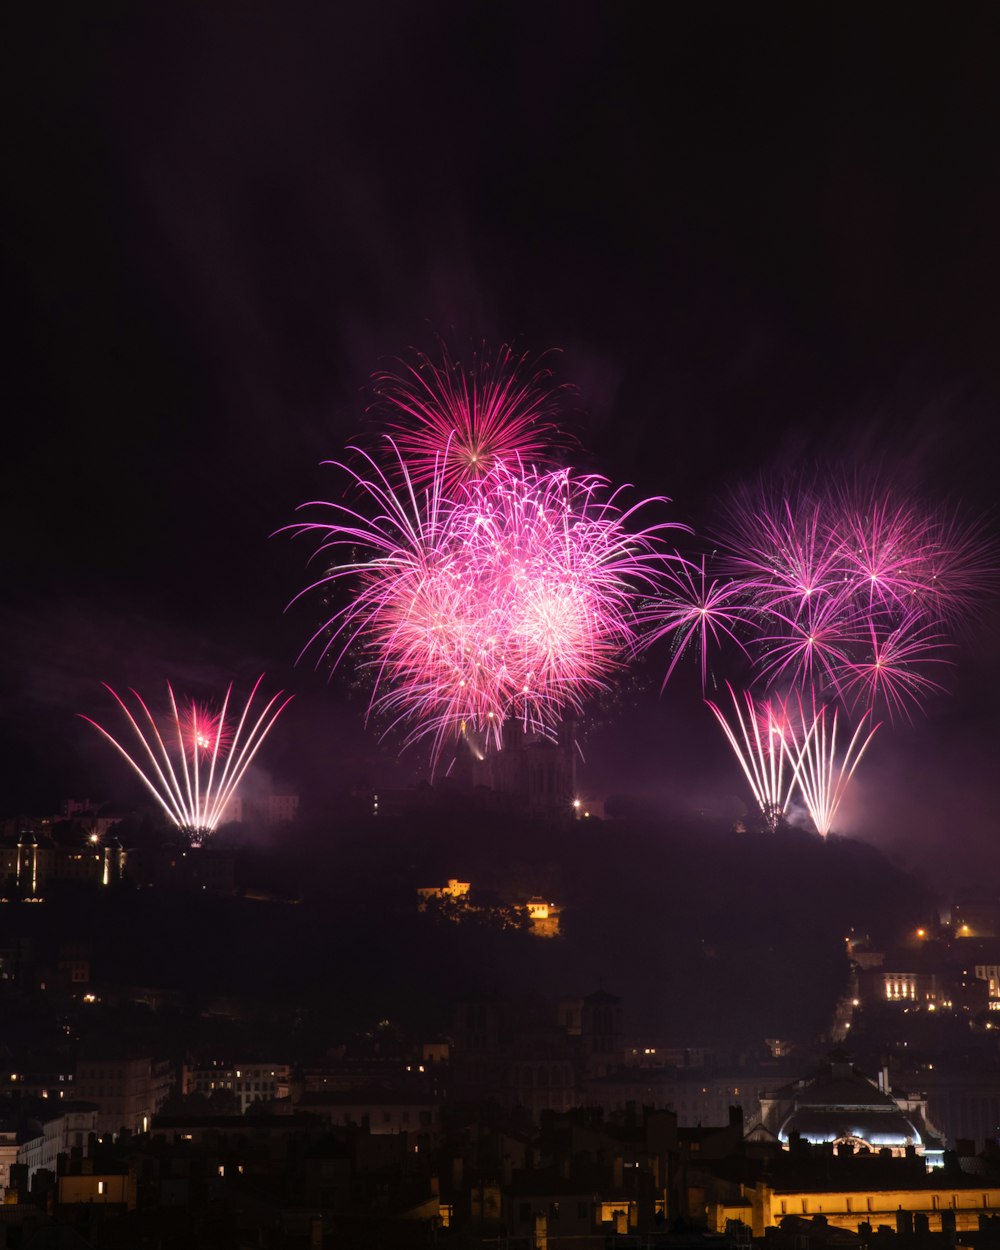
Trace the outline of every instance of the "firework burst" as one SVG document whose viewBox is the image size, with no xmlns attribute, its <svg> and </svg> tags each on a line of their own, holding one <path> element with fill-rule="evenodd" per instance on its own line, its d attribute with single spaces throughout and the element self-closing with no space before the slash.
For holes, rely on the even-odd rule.
<svg viewBox="0 0 1000 1250">
<path fill-rule="evenodd" d="M 585 698 L 603 686 L 634 645 L 636 625 L 634 606 L 640 589 L 655 590 L 669 556 L 659 537 L 666 524 L 636 524 L 641 505 L 625 508 L 603 478 L 496 463 L 484 476 L 459 484 L 446 496 L 443 470 L 420 490 L 400 449 L 390 440 L 397 458 L 392 476 L 364 452 L 367 475 L 342 465 L 359 496 L 358 505 L 324 504 L 322 517 L 289 528 L 321 539 L 318 558 L 336 560 L 302 593 L 347 582 L 354 593 L 306 644 L 338 663 L 355 644 L 375 683 L 369 710 L 404 732 L 406 744 L 430 736 L 435 760 L 448 736 L 464 725 L 484 739 L 496 741 L 506 718 L 517 717 L 534 730 L 550 733 L 566 708 L 578 710 Z"/>
<path fill-rule="evenodd" d="M 729 594 L 749 612 L 740 636 L 755 658 L 760 681 L 767 687 L 790 684 L 853 708 L 864 705 L 889 717 L 912 717 L 928 696 L 938 691 L 949 631 L 970 618 L 996 588 L 996 549 L 981 527 L 921 506 L 873 483 L 830 484 L 798 485 L 783 496 L 768 487 L 739 493 L 728 509 L 723 566 L 733 579 Z"/>
<path fill-rule="evenodd" d="M 697 565 L 675 552 L 675 560 L 664 568 L 663 592 L 659 597 L 645 601 L 639 614 L 639 623 L 645 628 L 639 643 L 643 650 L 662 638 L 670 638 L 672 657 L 661 688 L 665 687 L 681 658 L 690 651 L 695 651 L 700 665 L 702 693 L 706 687 L 709 648 L 721 646 L 727 639 L 746 652 L 738 631 L 747 633 L 755 626 L 755 617 L 742 584 L 730 578 L 708 578 L 704 556 Z"/>
<path fill-rule="evenodd" d="M 491 358 L 482 353 L 468 368 L 453 360 L 444 348 L 440 365 L 421 353 L 416 366 L 402 365 L 402 372 L 383 372 L 375 376 L 374 388 L 389 417 L 388 426 L 412 482 L 420 486 L 439 480 L 442 488 L 450 493 L 458 485 L 486 477 L 498 463 L 511 465 L 516 462 L 543 466 L 551 462 L 552 451 L 563 439 L 553 421 L 555 403 L 548 369 L 524 355 L 517 357 L 507 345 Z"/>
<path fill-rule="evenodd" d="M 264 675 L 258 678 L 241 712 L 230 720 L 231 683 L 218 712 L 193 702 L 180 707 L 171 685 L 167 684 L 169 712 L 158 719 L 135 689 L 130 691 L 138 709 L 135 713 L 122 696 L 105 683 L 132 731 L 135 743 L 130 749 L 94 719 L 80 713 L 81 717 L 96 728 L 133 769 L 171 822 L 197 842 L 214 831 L 224 816 L 225 810 L 267 734 L 292 697 L 279 692 L 271 697 L 257 714 L 250 711 Z"/>
</svg>

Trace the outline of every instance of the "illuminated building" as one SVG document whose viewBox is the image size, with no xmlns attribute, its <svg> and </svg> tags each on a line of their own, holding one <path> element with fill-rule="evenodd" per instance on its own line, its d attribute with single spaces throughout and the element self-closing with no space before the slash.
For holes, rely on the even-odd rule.
<svg viewBox="0 0 1000 1250">
<path fill-rule="evenodd" d="M 18 1151 L 17 1134 L 13 1128 L 6 1127 L 0 1122 L 0 1203 L 2 1203 L 10 1184 L 10 1167 L 17 1162 Z"/>
<path fill-rule="evenodd" d="M 796 1184 L 793 1179 L 742 1186 L 740 1196 L 708 1202 L 709 1228 L 724 1232 L 728 1220 L 738 1220 L 748 1225 L 757 1238 L 789 1216 L 820 1217 L 826 1224 L 856 1233 L 860 1224 L 895 1226 L 900 1232 L 913 1231 L 918 1220 L 924 1218 L 929 1232 L 978 1230 L 980 1217 L 1000 1213 L 1000 1187 L 984 1179 L 967 1176 L 949 1178 L 950 1183 L 913 1180 L 908 1185 L 903 1177 L 897 1184 L 883 1183 L 875 1173 L 867 1184 L 855 1174 L 852 1183 L 837 1187 L 834 1183 Z"/>
<path fill-rule="evenodd" d="M 36 1118 L 35 1127 L 37 1131 L 23 1140 L 17 1151 L 17 1163 L 27 1167 L 29 1182 L 37 1169 L 47 1169 L 54 1174 L 57 1170 L 59 1154 L 67 1154 L 74 1148 L 85 1149 L 90 1135 L 98 1131 L 99 1108 L 91 1101 L 75 1100 L 69 1102 L 53 1103 L 51 1111 Z"/>
<path fill-rule="evenodd" d="M 525 906 L 527 911 L 530 929 L 535 936 L 544 937 L 557 937 L 559 933 L 559 908 L 556 904 L 539 899 L 528 900 Z"/>
<path fill-rule="evenodd" d="M 995 993 L 1000 1010 L 1000 979 L 996 975 L 1000 962 L 1000 942 L 995 939 L 958 938 L 946 941 L 930 940 L 925 938 L 916 943 L 883 951 L 852 951 L 858 998 L 864 1006 L 888 1006 L 902 1011 L 963 1012 L 974 1014 L 985 1010 Z"/>
<path fill-rule="evenodd" d="M 456 922 L 473 915 L 480 917 L 488 915 L 502 927 L 516 928 L 527 922 L 528 931 L 536 937 L 557 938 L 560 932 L 560 908 L 558 904 L 536 897 L 522 903 L 502 902 L 491 906 L 472 901 L 471 883 L 450 878 L 444 886 L 418 887 L 418 910 L 426 913 L 431 903 L 438 904 L 441 914 Z"/>
<path fill-rule="evenodd" d="M 47 837 L 40 840 L 34 832 L 26 830 L 20 833 L 16 843 L 0 844 L 0 888 L 5 884 L 23 898 L 40 898 L 50 881 L 75 881 L 107 886 L 122 879 L 127 854 L 115 837 L 102 845 L 99 840 L 92 839 L 82 846 L 55 845 Z"/>
<path fill-rule="evenodd" d="M 938 1130 L 929 1122 L 926 1099 L 919 1095 L 894 1097 L 889 1085 L 887 1070 L 882 1070 L 876 1083 L 856 1070 L 843 1052 L 834 1052 L 829 1065 L 814 1076 L 789 1084 L 761 1097 L 761 1119 L 747 1137 L 773 1138 L 787 1148 L 794 1137 L 815 1145 L 829 1145 L 873 1152 L 888 1150 L 892 1156 L 905 1157 L 908 1151 L 925 1158 L 928 1166 L 939 1165 L 944 1147 Z"/>
<path fill-rule="evenodd" d="M 449 901 L 463 907 L 468 906 L 471 883 L 449 878 L 446 885 L 438 887 L 418 887 L 417 892 L 419 900 L 418 907 L 419 911 L 426 911 L 429 900 Z"/>
<path fill-rule="evenodd" d="M 287 1097 L 289 1093 L 290 1065 L 271 1062 L 242 1062 L 238 1063 L 216 1062 L 205 1066 L 184 1065 L 182 1072 L 182 1094 L 197 1093 L 209 1099 L 214 1093 L 225 1091 L 232 1094 L 239 1108 L 240 1114 L 246 1114 L 253 1104 Z"/>
</svg>

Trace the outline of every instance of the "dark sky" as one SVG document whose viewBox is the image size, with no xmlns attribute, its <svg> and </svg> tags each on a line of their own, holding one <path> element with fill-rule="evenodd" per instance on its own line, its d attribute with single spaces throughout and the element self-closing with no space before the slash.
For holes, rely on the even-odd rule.
<svg viewBox="0 0 1000 1250">
<path fill-rule="evenodd" d="M 203 693 L 262 672 L 300 693 L 266 759 L 279 780 L 304 783 L 335 771 L 404 779 L 412 769 L 361 731 L 362 703 L 294 661 L 319 609 L 281 610 L 304 580 L 304 547 L 271 535 L 303 500 L 331 494 L 330 471 L 317 467 L 362 426 L 369 375 L 396 356 L 445 336 L 457 355 L 484 341 L 559 351 L 556 379 L 576 387 L 571 421 L 592 466 L 674 500 L 674 516 L 703 527 L 733 481 L 806 464 L 876 463 L 906 490 L 980 514 L 993 509 L 1000 298 L 1000 193 L 996 6 L 692 5 L 488 4 L 24 6 L 5 15 L 3 281 L 8 307 L 3 504 L 6 572 L 0 639 L 0 809 L 49 803 L 66 793 L 108 794 L 126 781 L 74 712 L 105 709 L 100 680 L 154 694 L 166 676 Z M 883 733 L 860 774 L 843 824 L 919 864 L 998 864 L 996 619 L 959 648 L 951 698 L 933 701 L 924 720 Z M 742 792 L 734 767 L 690 680 L 657 697 L 662 656 L 589 748 L 596 788 L 640 790 L 697 809 Z"/>
</svg>

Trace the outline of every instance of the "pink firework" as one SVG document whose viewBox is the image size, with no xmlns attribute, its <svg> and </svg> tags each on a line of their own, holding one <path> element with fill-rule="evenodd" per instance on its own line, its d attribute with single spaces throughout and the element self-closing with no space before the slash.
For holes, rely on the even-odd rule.
<svg viewBox="0 0 1000 1250">
<path fill-rule="evenodd" d="M 826 597 L 812 602 L 808 608 L 793 615 L 772 609 L 767 618 L 775 632 L 761 634 L 759 640 L 761 651 L 758 660 L 759 669 L 768 686 L 788 682 L 800 688 L 831 689 L 839 693 L 843 674 L 858 638 L 859 618 L 838 599 Z"/>
<path fill-rule="evenodd" d="M 929 674 L 950 663 L 941 652 L 947 644 L 943 635 L 935 626 L 924 623 L 914 614 L 909 614 L 885 633 L 880 633 L 876 621 L 868 621 L 868 644 L 856 658 L 845 665 L 841 694 L 848 704 L 860 703 L 867 708 L 884 707 L 891 721 L 899 714 L 909 719 L 928 696 L 944 691 L 944 686 Z"/>
<path fill-rule="evenodd" d="M 991 603 L 995 602 L 1000 578 L 1000 554 L 995 540 L 983 522 L 970 521 L 956 512 L 941 511 L 933 516 L 927 528 L 913 598 L 918 610 L 930 619 L 937 620 L 950 629 L 960 633 L 984 615 Z"/>
<path fill-rule="evenodd" d="M 322 509 L 320 517 L 288 527 L 292 532 L 322 539 L 313 557 L 324 562 L 323 574 L 296 596 L 296 600 L 316 590 L 338 592 L 342 586 L 344 602 L 309 639 L 302 651 L 317 650 L 317 666 L 328 657 L 335 669 L 352 649 L 375 681 L 370 710 L 389 716 L 392 726 L 409 728 L 408 742 L 430 733 L 437 755 L 449 730 L 466 718 L 478 724 L 498 708 L 495 653 L 499 624 L 484 613 L 474 550 L 462 541 L 463 506 L 443 498 L 439 476 L 419 491 L 396 448 L 397 473 L 391 479 L 368 453 L 354 448 L 368 472 L 364 474 L 345 464 L 330 463 L 349 477 L 358 506 L 315 501 L 299 509 Z"/>
<path fill-rule="evenodd" d="M 914 593 L 920 588 L 921 570 L 926 560 L 930 523 L 913 505 L 858 489 L 853 498 L 845 493 L 831 507 L 841 537 L 841 562 L 845 593 L 870 612 L 912 613 Z"/>
<path fill-rule="evenodd" d="M 550 730 L 566 708 L 574 708 L 605 683 L 635 643 L 635 602 L 640 589 L 657 586 L 667 554 L 662 548 L 659 524 L 634 528 L 639 507 L 624 509 L 602 478 L 573 476 L 567 471 L 514 470 L 499 460 L 484 476 L 466 483 L 447 499 L 441 474 L 420 493 L 399 450 L 391 478 L 367 455 L 368 477 L 346 468 L 360 497 L 358 508 L 322 504 L 327 515 L 292 528 L 321 538 L 320 559 L 347 549 L 351 558 L 332 564 L 307 590 L 347 584 L 351 596 L 309 641 L 338 663 L 353 645 L 375 678 L 370 709 L 404 732 L 406 743 L 430 736 L 435 760 L 448 736 L 464 726 L 495 742 L 505 719 L 516 715 L 533 729 Z"/>
<path fill-rule="evenodd" d="M 854 705 L 883 708 L 890 718 L 912 714 L 928 696 L 942 688 L 939 680 L 949 630 L 971 617 L 996 592 L 996 549 L 981 527 L 941 515 L 872 482 L 797 485 L 781 497 L 770 487 L 742 492 L 729 509 L 726 566 L 754 613 L 754 631 L 744 644 L 754 651 L 761 679 L 768 685 L 790 683 Z"/>
<path fill-rule="evenodd" d="M 547 369 L 504 346 L 495 357 L 479 356 L 469 368 L 452 360 L 445 348 L 439 365 L 421 353 L 418 366 L 403 365 L 400 373 L 384 372 L 376 375 L 374 387 L 389 415 L 389 428 L 412 482 L 421 487 L 440 476 L 440 486 L 450 493 L 457 485 L 486 477 L 496 464 L 518 462 L 547 465 L 561 437 L 553 422 L 555 403 Z"/>
<path fill-rule="evenodd" d="M 709 648 L 720 646 L 728 640 L 746 653 L 739 633 L 747 634 L 755 627 L 757 616 L 750 606 L 746 590 L 742 583 L 731 578 L 711 578 L 707 575 L 705 557 L 696 565 L 678 554 L 673 564 L 664 569 L 663 595 L 645 602 L 638 617 L 647 630 L 641 644 L 644 648 L 665 637 L 671 640 L 672 658 L 662 684 L 664 688 L 682 657 L 690 650 L 696 651 L 700 664 L 702 692 L 706 686 Z"/>
<path fill-rule="evenodd" d="M 789 722 L 784 739 L 785 751 L 793 767 L 795 780 L 818 833 L 825 838 L 830 832 L 847 788 L 863 755 L 879 727 L 877 723 L 867 728 L 871 721 L 870 712 L 865 712 L 842 754 L 837 754 L 838 710 L 817 704 L 814 697 L 810 714 L 799 699 L 800 725 L 799 733 Z"/>
<path fill-rule="evenodd" d="M 796 619 L 842 593 L 843 581 L 841 562 L 842 539 L 833 526 L 820 497 L 804 489 L 795 500 L 764 498 L 755 502 L 743 495 L 730 510 L 729 567 L 742 583 L 746 593 L 766 611 L 779 611 L 785 618 Z"/>
<path fill-rule="evenodd" d="M 786 774 L 786 738 L 789 732 L 787 713 L 784 704 L 777 700 L 755 701 L 751 694 L 744 693 L 742 701 L 727 682 L 734 708 L 737 728 L 733 726 L 717 704 L 706 701 L 723 731 L 743 771 L 766 826 L 773 832 L 784 821 L 794 784 L 794 776 L 790 768 Z"/>
<path fill-rule="evenodd" d="M 232 734 L 231 728 L 220 713 L 209 706 L 190 700 L 181 714 L 179 723 L 181 740 L 185 751 L 191 759 L 197 754 L 205 755 L 216 750 L 225 751 L 230 745 Z"/>
<path fill-rule="evenodd" d="M 129 725 L 134 742 L 129 748 L 89 716 L 80 716 L 94 726 L 133 769 L 170 821 L 196 841 L 212 833 L 223 819 L 226 808 L 268 733 L 292 697 L 280 691 L 269 699 L 259 712 L 250 711 L 264 676 L 259 677 L 239 715 L 230 720 L 231 683 L 217 713 L 209 713 L 193 702 L 182 712 L 168 682 L 169 714 L 158 719 L 135 689 L 130 692 L 139 710 L 136 715 L 122 696 L 105 684 Z"/>
</svg>

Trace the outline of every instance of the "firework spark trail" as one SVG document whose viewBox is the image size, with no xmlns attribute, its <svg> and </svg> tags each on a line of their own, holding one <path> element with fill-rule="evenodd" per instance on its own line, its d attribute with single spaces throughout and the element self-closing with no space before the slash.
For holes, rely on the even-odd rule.
<svg viewBox="0 0 1000 1250">
<path fill-rule="evenodd" d="M 331 654 L 334 668 L 354 643 L 375 680 L 368 713 L 389 716 L 390 727 L 405 731 L 407 744 L 429 735 L 435 760 L 447 736 L 466 722 L 478 733 L 495 740 L 505 719 L 515 715 L 531 728 L 552 730 L 566 708 L 576 708 L 620 666 L 635 641 L 635 604 L 640 587 L 654 592 L 670 555 L 659 534 L 673 524 L 637 524 L 638 511 L 653 500 L 626 509 L 604 479 L 496 461 L 489 471 L 446 492 L 443 466 L 421 494 L 399 447 L 390 439 L 398 465 L 388 471 L 363 452 L 371 476 L 345 468 L 360 496 L 358 508 L 326 503 L 322 520 L 308 520 L 288 528 L 300 534 L 320 535 L 320 558 L 349 546 L 353 558 L 332 565 L 302 593 L 346 581 L 361 589 L 315 633 L 305 649 L 319 644 L 320 659 Z"/>
<path fill-rule="evenodd" d="M 820 498 L 811 492 L 803 492 L 793 505 L 787 497 L 777 501 L 766 498 L 753 505 L 741 498 L 731 508 L 728 568 L 742 583 L 748 596 L 767 610 L 780 611 L 793 620 L 816 605 L 840 594 L 843 579 L 840 564 L 842 540 L 830 523 Z"/>
<path fill-rule="evenodd" d="M 803 615 L 790 616 L 775 607 L 771 609 L 769 621 L 771 627 L 778 626 L 778 632 L 760 634 L 759 670 L 769 686 L 787 680 L 801 689 L 809 686 L 836 691 L 840 696 L 842 674 L 849 661 L 850 649 L 857 642 L 859 619 L 856 613 L 849 614 L 837 599 L 827 598 L 813 602 Z"/>
<path fill-rule="evenodd" d="M 795 782 L 794 773 L 786 783 L 785 773 L 787 718 L 784 707 L 779 701 L 768 700 L 758 705 L 750 693 L 744 693 L 745 714 L 734 688 L 727 683 L 734 707 L 739 732 L 733 728 L 723 711 L 713 701 L 706 701 L 716 718 L 736 756 L 749 784 L 764 821 L 773 832 L 784 818 Z"/>
<path fill-rule="evenodd" d="M 374 389 L 391 416 L 389 427 L 411 479 L 420 486 L 439 479 L 446 492 L 487 475 L 498 463 L 520 462 L 543 466 L 551 463 L 553 450 L 566 440 L 552 421 L 556 406 L 548 369 L 504 345 L 493 360 L 481 354 L 468 369 L 452 359 L 444 348 L 440 366 L 421 353 L 416 367 L 403 364 L 401 373 L 383 372 L 375 376 Z"/>
<path fill-rule="evenodd" d="M 864 498 L 858 489 L 853 496 L 845 492 L 835 495 L 829 507 L 842 534 L 841 561 L 845 596 L 854 598 L 873 615 L 881 611 L 913 613 L 913 596 L 921 589 L 921 569 L 925 564 L 932 524 L 930 518 L 922 515 L 910 504 L 894 500 L 889 496 Z"/>
<path fill-rule="evenodd" d="M 639 624 L 646 628 L 639 641 L 640 648 L 645 649 L 661 638 L 671 638 L 672 657 L 661 687 L 665 687 L 682 657 L 690 650 L 696 650 L 700 664 L 702 693 L 706 688 L 709 645 L 720 646 L 727 638 L 746 654 L 746 649 L 737 632 L 741 628 L 747 632 L 754 626 L 755 614 L 748 603 L 745 587 L 734 579 L 707 578 L 705 556 L 697 565 L 677 553 L 674 564 L 664 569 L 664 593 L 658 598 L 645 601 L 638 615 Z"/>
<path fill-rule="evenodd" d="M 173 824 L 197 837 L 212 833 L 219 824 L 227 806 L 268 733 L 293 696 L 278 692 L 268 700 L 254 720 L 249 713 L 264 675 L 256 681 L 233 730 L 227 717 L 233 687 L 230 683 L 218 714 L 193 703 L 181 711 L 171 685 L 167 683 L 170 712 L 161 726 L 145 701 L 133 688 L 130 692 L 143 712 L 145 729 L 122 697 L 110 685 L 104 684 L 124 715 L 142 750 L 128 750 L 114 735 L 90 717 L 80 713 L 82 719 L 93 725 L 130 765 Z M 201 757 L 207 757 L 209 775 L 202 780 Z M 176 744 L 172 752 L 164 738 Z"/>
<path fill-rule="evenodd" d="M 833 708 L 829 732 L 827 726 L 827 705 L 817 708 L 814 701 L 810 717 L 799 699 L 802 739 L 790 723 L 783 743 L 804 801 L 818 833 L 824 837 L 828 836 L 848 785 L 864 753 L 879 727 L 877 723 L 862 737 L 866 722 L 870 722 L 870 710 L 863 714 L 839 763 L 836 756 L 838 712 Z"/>
<path fill-rule="evenodd" d="M 970 522 L 956 511 L 948 512 L 941 511 L 933 517 L 923 546 L 920 576 L 913 596 L 924 614 L 957 632 L 965 630 L 971 622 L 982 618 L 991 600 L 995 599 L 1000 579 L 1000 559 L 995 541 L 983 522 Z"/>
<path fill-rule="evenodd" d="M 847 673 L 840 685 L 841 698 L 851 707 L 859 703 L 870 709 L 878 705 L 884 706 L 890 718 L 896 713 L 908 717 L 922 705 L 922 700 L 935 692 L 943 692 L 945 687 L 927 674 L 926 669 L 934 665 L 950 665 L 950 661 L 939 653 L 948 643 L 938 628 L 908 615 L 894 628 L 881 632 L 869 620 L 870 650 L 846 666 Z"/>
</svg>

